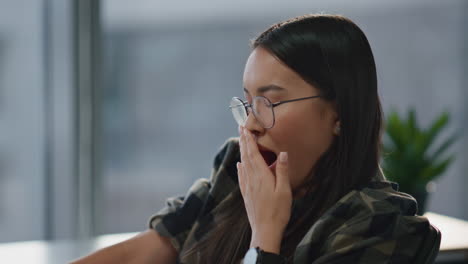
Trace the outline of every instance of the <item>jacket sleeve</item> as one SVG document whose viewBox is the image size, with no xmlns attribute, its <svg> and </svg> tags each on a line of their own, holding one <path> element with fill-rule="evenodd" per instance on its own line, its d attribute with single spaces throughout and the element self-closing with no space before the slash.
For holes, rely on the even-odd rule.
<svg viewBox="0 0 468 264">
<path fill-rule="evenodd" d="M 213 168 L 209 179 L 201 178 L 196 180 L 184 196 L 176 196 L 168 198 L 164 207 L 152 216 L 149 221 L 149 228 L 156 230 L 161 236 L 168 237 L 177 252 L 180 252 L 187 238 L 189 233 L 201 212 L 205 212 L 207 208 L 206 203 L 208 196 L 212 195 L 213 184 L 216 183 L 219 171 L 223 166 L 227 153 L 233 148 L 232 146 L 236 142 L 230 139 L 225 142 L 216 155 L 213 164 Z M 212 201 L 209 208 L 213 207 Z"/>
</svg>

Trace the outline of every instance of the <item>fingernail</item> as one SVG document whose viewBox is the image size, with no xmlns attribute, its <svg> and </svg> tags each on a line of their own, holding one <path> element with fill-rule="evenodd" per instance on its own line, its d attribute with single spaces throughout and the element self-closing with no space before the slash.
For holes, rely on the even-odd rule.
<svg viewBox="0 0 468 264">
<path fill-rule="evenodd" d="M 283 162 L 284 163 L 288 161 L 288 157 L 287 152 L 280 152 L 279 158 L 280 162 Z"/>
</svg>

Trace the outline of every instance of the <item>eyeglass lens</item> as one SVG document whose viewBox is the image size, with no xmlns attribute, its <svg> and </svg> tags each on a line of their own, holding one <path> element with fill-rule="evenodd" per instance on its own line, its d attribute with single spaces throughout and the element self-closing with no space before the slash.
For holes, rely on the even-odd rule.
<svg viewBox="0 0 468 264">
<path fill-rule="evenodd" d="M 264 128 L 269 128 L 273 126 L 274 120 L 274 116 L 271 102 L 265 97 L 257 96 L 259 97 L 254 97 L 253 102 L 252 101 L 254 115 L 259 122 L 261 123 Z M 230 105 L 234 118 L 239 125 L 244 125 L 247 119 L 248 114 L 243 102 L 238 98 L 233 98 Z"/>
</svg>

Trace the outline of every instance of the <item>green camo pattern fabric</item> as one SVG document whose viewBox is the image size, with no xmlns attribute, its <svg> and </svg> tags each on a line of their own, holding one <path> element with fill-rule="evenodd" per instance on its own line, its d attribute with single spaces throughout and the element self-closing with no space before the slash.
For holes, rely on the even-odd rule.
<svg viewBox="0 0 468 264">
<path fill-rule="evenodd" d="M 414 257 L 418 252 L 424 237 L 429 230 L 429 223 L 426 217 L 416 215 L 417 203 L 410 195 L 397 191 L 397 184 L 385 180 L 380 174 L 364 188 L 352 191 L 344 196 L 312 225 L 297 247 L 294 256 L 294 263 L 414 263 Z M 166 206 L 151 217 L 149 221 L 149 227 L 155 230 L 163 236 L 169 237 L 172 244 L 179 253 L 184 247 L 198 241 L 206 231 L 203 228 L 216 222 L 216 210 L 222 207 L 223 203 L 238 186 L 236 164 L 240 159 L 238 138 L 229 138 L 220 149 L 215 158 L 211 175 L 209 179 L 202 178 L 197 180 L 184 196 L 177 196 L 167 199 Z M 298 199 L 293 202 L 292 214 L 297 208 L 308 205 L 302 200 Z"/>
</svg>

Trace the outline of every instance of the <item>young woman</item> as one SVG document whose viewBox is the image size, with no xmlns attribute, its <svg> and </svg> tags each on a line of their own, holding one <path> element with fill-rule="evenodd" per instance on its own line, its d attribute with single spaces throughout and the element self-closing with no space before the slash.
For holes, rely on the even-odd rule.
<svg viewBox="0 0 468 264">
<path fill-rule="evenodd" d="M 233 98 L 229 106 L 239 126 L 240 137 L 228 139 L 216 156 L 210 179 L 198 179 L 185 196 L 168 199 L 168 205 L 151 218 L 149 230 L 135 238 L 99 252 L 82 260 L 85 264 L 97 260 L 103 262 L 121 253 L 120 260 L 130 263 L 222 263 L 392 263 L 413 263 L 429 227 L 428 219 L 416 215 L 417 205 L 412 196 L 396 191 L 396 184 L 386 181 L 379 167 L 382 112 L 378 94 L 375 62 L 367 38 L 357 25 L 345 17 L 319 14 L 296 17 L 272 26 L 258 36 L 252 43 L 252 51 L 246 63 L 243 79 L 243 91 L 245 99 Z"/>
</svg>

